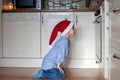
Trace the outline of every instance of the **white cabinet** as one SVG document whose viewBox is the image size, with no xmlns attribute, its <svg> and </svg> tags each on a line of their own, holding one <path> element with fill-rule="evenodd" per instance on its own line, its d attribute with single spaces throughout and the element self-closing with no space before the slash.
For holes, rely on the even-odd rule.
<svg viewBox="0 0 120 80">
<path fill-rule="evenodd" d="M 36 63 L 40 65 L 45 54 L 47 54 L 47 53 L 49 50 L 50 49 L 48 45 L 50 36 L 53 29 L 56 24 L 62 20 L 67 19 L 75 22 L 75 26 L 76 32 L 75 30 L 75 35 L 72 39 L 71 37 L 71 42 L 69 60 L 66 67 L 73 68 L 96 68 L 97 66 L 95 62 L 95 29 L 93 21 L 94 21 L 94 12 L 42 12 L 38 14 L 31 13 L 4 13 L 3 16 L 3 57 L 7 57 L 5 61 L 6 64 L 14 66 L 23 64 L 27 65 L 28 64 L 30 63 L 36 65 L 35 63 L 37 62 L 41 62 L 40 63 Z M 17 65 L 7 64 L 14 61 L 14 59 L 17 59 L 18 62 L 22 60 L 20 59 L 23 59 L 24 63 L 18 64 L 16 61 L 15 64 Z M 60 34 L 59 33 L 56 40 L 62 35 Z M 9 62 L 9 57 L 13 60 Z M 36 62 L 33 60 L 37 60 Z M 26 62 L 30 62 L 28 63 L 26 64 Z M 5 16 L 8 15 L 9 14 L 9 16 Z"/>
<path fill-rule="evenodd" d="M 71 39 L 70 53 L 69 58 L 74 59 L 86 58 L 88 59 L 93 58 L 91 59 L 95 58 L 95 52 L 94 54 L 95 46 L 94 48 L 95 44 L 94 45 L 95 41 L 95 35 L 94 37 L 95 33 L 94 33 L 95 31 L 93 22 L 94 20 L 94 13 L 92 12 L 75 12 L 77 13 L 73 12 L 59 12 L 61 13 L 56 12 L 52 13 L 54 12 L 43 12 L 42 14 L 41 12 L 42 22 L 41 20 L 42 24 L 41 22 L 42 30 L 42 56 L 44 56 L 49 50 L 48 44 L 51 33 L 51 32 L 54 27 L 58 22 L 67 18 L 67 19 L 75 22 L 76 24 L 75 28 L 76 26 L 75 36 L 72 38 Z"/>
<path fill-rule="evenodd" d="M 75 22 L 75 36 L 72 37 L 71 40 L 70 50 L 69 59 L 68 59 L 66 67 L 77 68 L 96 68 L 97 66 L 95 62 L 95 29 L 93 21 L 94 21 L 94 12 L 42 12 L 41 15 L 41 31 L 42 29 L 41 34 L 41 47 L 42 57 L 44 57 L 44 55 L 48 52 L 50 48 L 48 46 L 49 40 L 52 30 L 54 27 L 58 22 L 67 18 L 67 19 Z M 58 39 L 61 34 L 58 34 L 56 41 Z"/>
<path fill-rule="evenodd" d="M 115 4 L 115 0 L 109 0 L 109 8 L 112 9 L 113 9 L 115 5 L 113 4 Z"/>
<path fill-rule="evenodd" d="M 41 39 L 42 43 L 41 41 L 42 49 L 41 48 L 42 52 L 42 57 L 48 52 L 50 48 L 48 47 L 49 43 L 49 40 L 52 30 L 56 24 L 62 20 L 67 19 L 73 21 L 74 21 L 74 13 L 72 12 L 42 12 L 41 15 L 41 30 L 42 28 L 41 34 L 42 38 L 41 36 L 42 41 Z M 58 39 L 59 37 L 59 33 L 57 37 Z"/>
<path fill-rule="evenodd" d="M 40 58 L 40 13 L 3 13 L 3 57 L 7 57 L 24 58 Z"/>
<path fill-rule="evenodd" d="M 70 54 L 70 58 L 79 59 L 84 59 L 82 60 L 89 59 L 94 59 L 95 57 L 95 29 L 93 21 L 94 21 L 94 12 L 77 12 L 75 13 L 76 17 L 76 21 L 75 19 L 76 24 L 75 35 L 73 39 L 72 37 L 71 45 Z"/>
</svg>

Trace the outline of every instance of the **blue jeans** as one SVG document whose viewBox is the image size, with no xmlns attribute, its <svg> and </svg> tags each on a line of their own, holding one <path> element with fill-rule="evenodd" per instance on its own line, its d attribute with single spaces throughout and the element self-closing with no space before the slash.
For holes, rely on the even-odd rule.
<svg viewBox="0 0 120 80">
<path fill-rule="evenodd" d="M 47 70 L 42 70 L 42 69 L 38 71 L 38 72 L 34 77 L 33 75 L 33 79 L 42 78 L 48 78 L 48 80 L 64 80 L 65 76 L 63 73 L 61 73 L 59 69 L 55 68 Z"/>
</svg>

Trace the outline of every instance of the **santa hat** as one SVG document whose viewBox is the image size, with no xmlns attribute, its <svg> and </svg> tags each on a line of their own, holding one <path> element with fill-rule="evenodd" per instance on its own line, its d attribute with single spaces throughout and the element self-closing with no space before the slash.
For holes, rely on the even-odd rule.
<svg viewBox="0 0 120 80">
<path fill-rule="evenodd" d="M 74 24 L 74 22 L 66 20 L 62 20 L 64 21 L 59 22 L 54 28 L 50 37 L 49 44 L 50 48 L 51 46 L 51 45 L 56 38 L 59 31 L 60 32 L 61 32 L 62 37 L 63 36 L 67 34 L 72 28 Z"/>
</svg>

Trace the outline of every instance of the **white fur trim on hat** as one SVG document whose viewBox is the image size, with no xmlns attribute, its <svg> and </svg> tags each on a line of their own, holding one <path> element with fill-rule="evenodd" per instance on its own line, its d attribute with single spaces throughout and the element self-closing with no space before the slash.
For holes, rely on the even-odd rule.
<svg viewBox="0 0 120 80">
<path fill-rule="evenodd" d="M 71 21 L 67 28 L 62 32 L 62 36 L 66 35 L 72 28 L 74 24 L 75 23 Z"/>
<path fill-rule="evenodd" d="M 49 49 L 50 49 L 54 46 L 51 45 L 49 45 Z"/>
</svg>

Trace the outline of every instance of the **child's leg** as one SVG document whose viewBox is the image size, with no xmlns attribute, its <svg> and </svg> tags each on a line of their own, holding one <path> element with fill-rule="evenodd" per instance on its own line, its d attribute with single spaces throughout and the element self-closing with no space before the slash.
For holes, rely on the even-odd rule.
<svg viewBox="0 0 120 80">
<path fill-rule="evenodd" d="M 39 71 L 34 77 L 33 75 L 33 80 L 36 80 L 38 77 L 40 80 L 64 80 L 65 75 L 58 70 L 60 69 L 54 68 L 53 69 L 45 70 L 39 70 Z M 46 78 L 47 78 L 48 79 L 46 79 Z"/>
<path fill-rule="evenodd" d="M 33 79 L 42 78 L 43 76 L 43 70 L 41 70 L 43 69 L 39 70 L 37 74 L 33 76 Z"/>
<path fill-rule="evenodd" d="M 44 77 L 47 78 L 51 78 L 47 80 L 64 80 L 65 75 L 58 70 L 60 69 L 54 68 L 53 69 L 45 70 L 43 73 Z"/>
<path fill-rule="evenodd" d="M 40 78 L 38 79 L 32 79 L 35 80 L 49 80 L 44 78 Z"/>
</svg>

